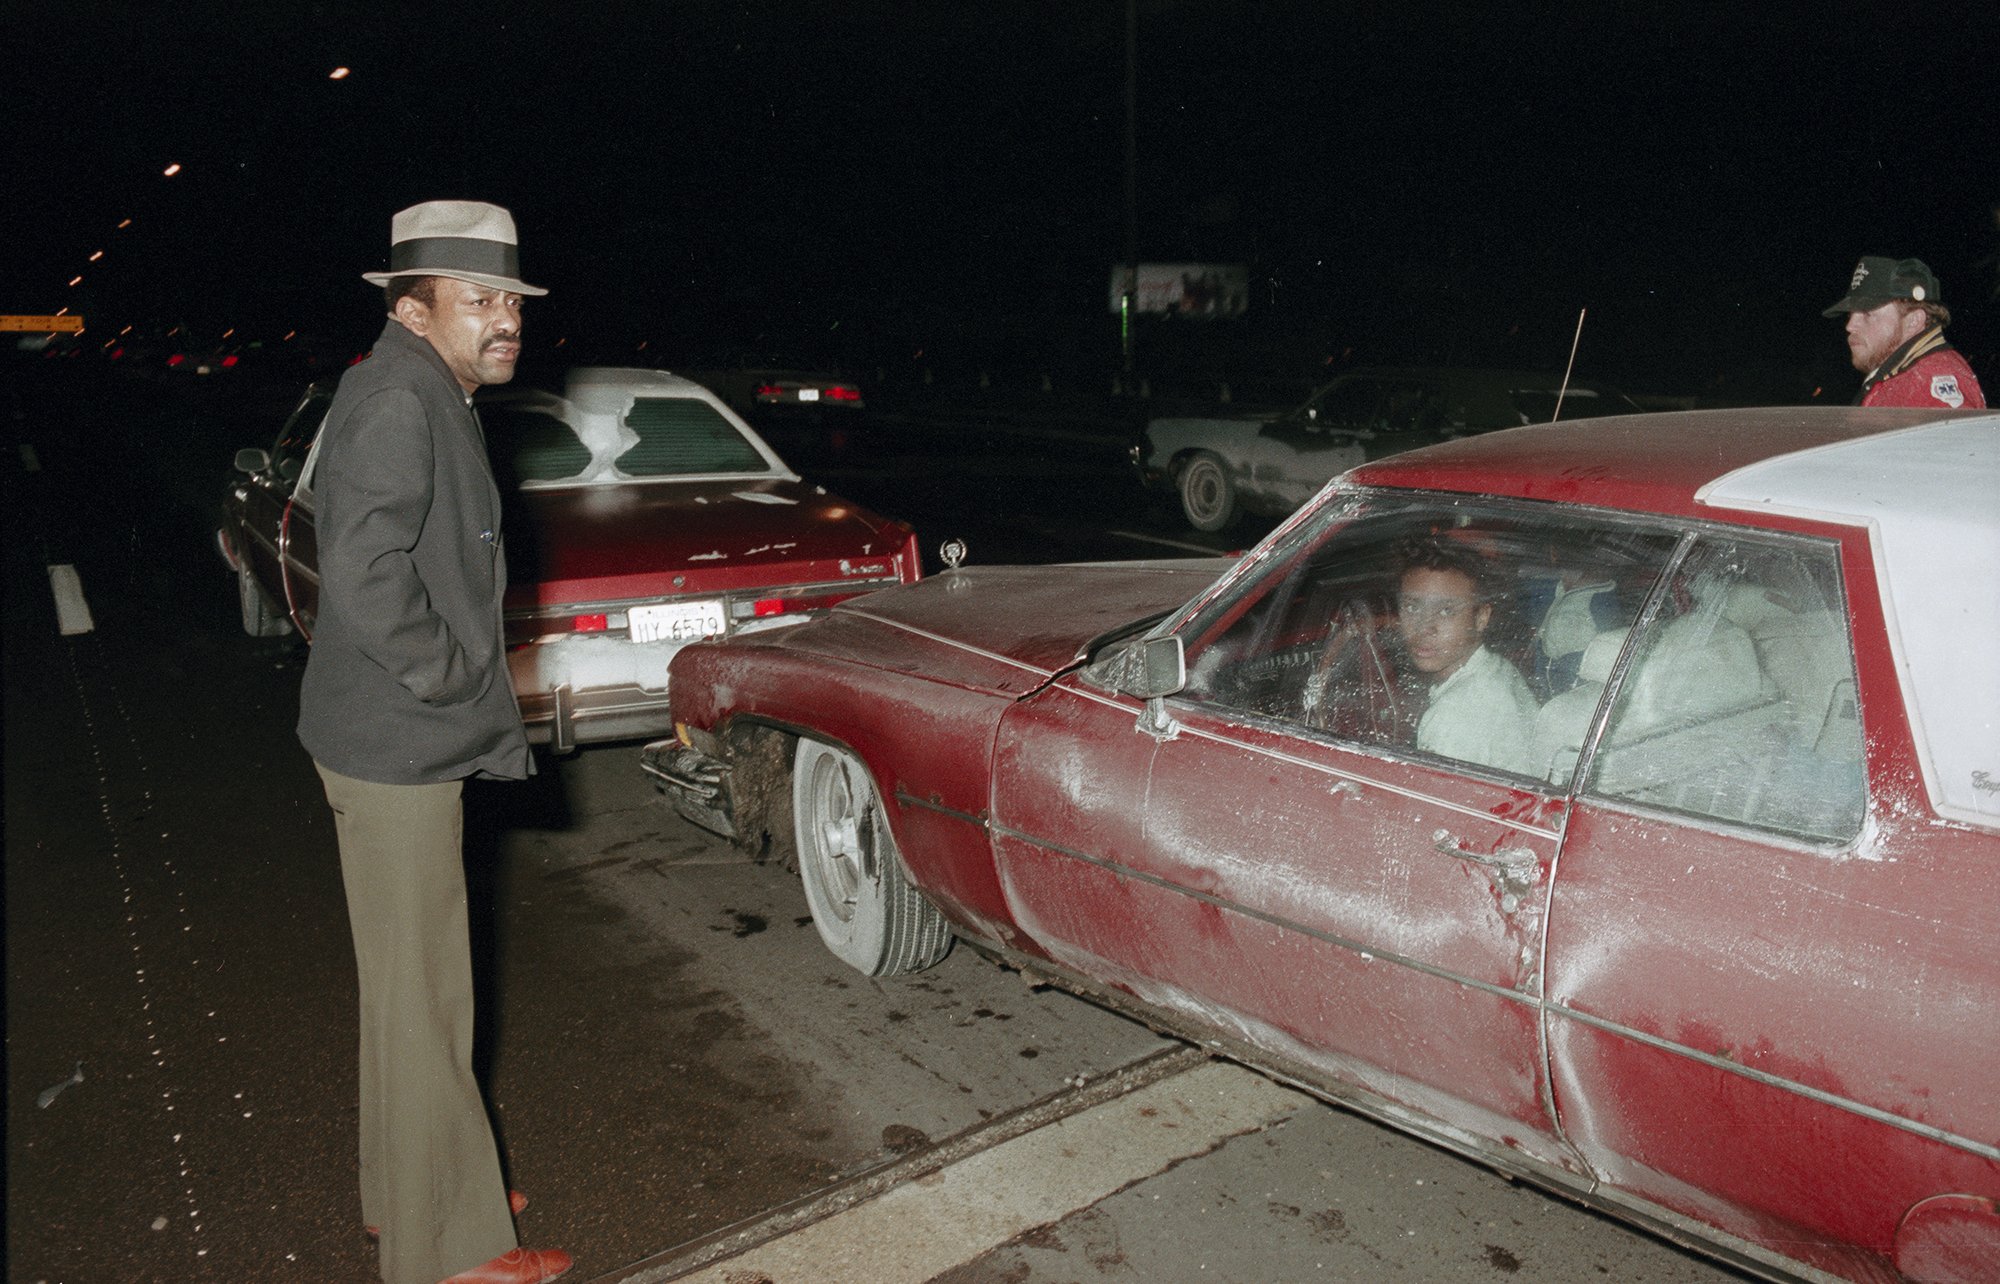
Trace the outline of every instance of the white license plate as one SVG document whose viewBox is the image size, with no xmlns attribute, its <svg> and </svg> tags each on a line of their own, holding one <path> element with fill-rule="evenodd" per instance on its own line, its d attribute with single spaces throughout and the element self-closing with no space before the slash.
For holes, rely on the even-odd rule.
<svg viewBox="0 0 2000 1284">
<path fill-rule="evenodd" d="M 801 388 L 798 392 L 799 401 L 812 402 L 820 399 L 820 390 L 813 388 Z"/>
<path fill-rule="evenodd" d="M 701 600 L 631 607 L 628 613 L 631 640 L 636 643 L 663 641 L 690 641 L 723 634 L 726 629 L 725 606 L 723 600 Z"/>
</svg>

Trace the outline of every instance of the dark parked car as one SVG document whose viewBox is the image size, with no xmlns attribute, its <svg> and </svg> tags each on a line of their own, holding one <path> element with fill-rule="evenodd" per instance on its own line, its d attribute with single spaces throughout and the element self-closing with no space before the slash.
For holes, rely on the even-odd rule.
<svg viewBox="0 0 2000 1284">
<path fill-rule="evenodd" d="M 1143 485 L 1177 494 L 1189 524 L 1204 532 L 1226 529 L 1245 513 L 1281 516 L 1294 510 L 1334 476 L 1362 462 L 1420 446 L 1492 430 L 1549 421 L 1558 414 L 1566 420 L 1637 412 L 1640 408 L 1622 394 L 1603 386 L 1572 381 L 1565 390 L 1560 377 L 1524 371 L 1412 367 L 1360 369 L 1346 372 L 1318 390 L 1302 404 L 1278 414 L 1160 418 L 1150 421 L 1132 455 Z"/>
<path fill-rule="evenodd" d="M 683 812 L 759 851 L 795 853 L 818 934 L 837 956 L 868 975 L 910 972 L 937 962 L 955 940 L 1442 1145 L 1772 1278 L 1991 1284 L 2000 1264 L 2000 415 L 1837 408 L 1682 413 L 1525 428 L 1399 454 L 1351 472 L 1239 561 L 960 569 L 851 602 L 794 627 L 685 648 L 672 664 L 676 737 L 646 755 Z"/>
<path fill-rule="evenodd" d="M 510 584 L 505 605 L 511 674 L 532 739 L 567 749 L 576 743 L 655 735 L 667 729 L 668 660 L 687 641 L 771 627 L 807 611 L 921 575 L 914 531 L 800 480 L 755 432 L 705 388 L 657 371 L 585 368 L 572 372 L 564 395 L 524 390 L 481 392 L 481 414 L 508 505 L 506 537 Z M 218 537 L 221 552 L 237 574 L 244 629 L 257 636 L 313 629 L 318 587 L 312 520 L 313 446 L 334 391 L 331 383 L 312 386 L 270 449 L 240 450 Z"/>
</svg>

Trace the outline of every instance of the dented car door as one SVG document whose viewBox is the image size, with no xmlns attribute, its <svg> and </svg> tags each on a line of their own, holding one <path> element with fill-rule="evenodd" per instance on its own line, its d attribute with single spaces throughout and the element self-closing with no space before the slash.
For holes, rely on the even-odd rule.
<svg viewBox="0 0 2000 1284">
<path fill-rule="evenodd" d="M 1999 901 L 1988 862 L 1950 826 L 1907 824 L 1917 786 L 1865 538 L 1852 535 L 1844 566 L 1830 542 L 1707 536 L 1697 543 L 1636 635 L 1568 831 L 1548 934 L 1550 1052 L 1563 1129 L 1612 1191 L 1697 1217 L 1751 1245 L 1783 1242 L 1792 1256 L 1845 1276 L 1868 1266 L 1853 1244 L 1888 1253 L 1916 1278 L 1967 1278 L 1945 1268 L 1992 1232 L 1990 1188 L 2000 1161 L 2000 1030 L 1991 1020 L 1990 960 Z"/>
<path fill-rule="evenodd" d="M 1574 759 L 1540 747 L 1538 715 L 1559 666 L 1536 658 L 1561 635 L 1578 651 L 1591 642 L 1597 616 L 1583 611 L 1580 628 L 1559 627 L 1564 584 L 1615 602 L 1642 600 L 1674 542 L 1671 533 L 1553 523 L 1543 515 L 1419 501 L 1356 511 L 1266 550 L 1232 590 L 1176 627 L 1186 649 L 1187 686 L 1152 705 L 1093 691 L 1085 671 L 1010 709 L 998 736 L 995 779 L 996 853 L 1019 921 L 1055 960 L 1321 1084 L 1364 1092 L 1378 1113 L 1521 1165 L 1587 1171 L 1558 1134 L 1542 1048 L 1542 938 Z M 1457 651 L 1436 644 L 1442 616 L 1457 630 Z M 1498 720 L 1492 728 L 1444 727 L 1453 717 Z"/>
</svg>

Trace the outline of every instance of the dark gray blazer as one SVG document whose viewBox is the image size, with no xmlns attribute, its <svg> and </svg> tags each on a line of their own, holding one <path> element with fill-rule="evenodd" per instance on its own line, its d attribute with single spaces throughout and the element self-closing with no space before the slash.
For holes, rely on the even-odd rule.
<svg viewBox="0 0 2000 1284">
<path fill-rule="evenodd" d="M 522 721 L 506 668 L 501 603 L 507 576 L 500 539 L 500 503 L 481 429 L 458 383 L 430 344 L 391 318 L 370 356 L 343 375 L 323 426 L 313 480 L 320 586 L 316 627 L 301 689 L 300 739 L 315 760 L 341 775 L 386 784 L 432 784 L 474 775 L 518 780 L 532 772 Z"/>
</svg>

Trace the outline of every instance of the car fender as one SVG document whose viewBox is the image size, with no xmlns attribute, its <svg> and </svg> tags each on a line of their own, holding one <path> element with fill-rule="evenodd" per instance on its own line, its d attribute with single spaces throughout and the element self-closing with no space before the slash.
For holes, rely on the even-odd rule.
<svg viewBox="0 0 2000 1284">
<path fill-rule="evenodd" d="M 874 663 L 835 660 L 839 680 L 828 681 L 828 657 L 784 646 L 784 630 L 754 644 L 697 644 L 684 648 L 672 663 L 675 721 L 709 729 L 730 761 L 731 807 L 745 845 L 762 845 L 760 817 L 789 827 L 792 818 L 774 814 L 765 803 L 780 792 L 770 772 L 789 773 L 789 755 L 761 755 L 753 766 L 750 746 L 771 735 L 806 736 L 845 748 L 864 764 L 875 783 L 911 883 L 962 929 L 1039 953 L 1034 944 L 1021 937 L 1007 910 L 995 867 L 989 831 L 989 761 L 998 723 L 1013 696 L 977 686 L 948 684 Z M 773 848 L 789 843 L 788 833 L 771 833 Z"/>
</svg>

